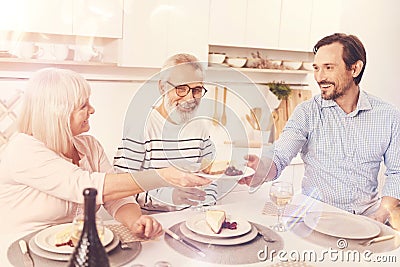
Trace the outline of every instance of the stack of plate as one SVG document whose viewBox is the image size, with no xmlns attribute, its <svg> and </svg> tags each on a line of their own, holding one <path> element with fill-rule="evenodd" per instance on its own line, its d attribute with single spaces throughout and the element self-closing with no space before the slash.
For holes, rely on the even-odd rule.
<svg viewBox="0 0 400 267">
<path fill-rule="evenodd" d="M 180 224 L 180 229 L 183 235 L 189 239 L 199 242 L 207 244 L 220 245 L 236 245 L 248 242 L 252 240 L 256 237 L 258 233 L 257 229 L 246 220 L 242 218 L 228 215 L 226 221 L 231 222 L 237 222 L 237 229 L 234 230 L 223 228 L 219 234 L 215 234 L 210 228 L 207 224 L 205 220 L 205 213 L 202 213 L 192 217 L 185 222 Z"/>
<path fill-rule="evenodd" d="M 34 237 L 29 240 L 29 247 L 31 252 L 41 257 L 54 260 L 63 261 L 69 261 L 70 257 L 74 250 L 74 248 L 67 245 L 57 247 L 55 238 L 56 234 L 62 231 L 68 227 L 72 227 L 72 223 L 67 223 L 54 226 L 47 228 L 37 233 Z M 105 227 L 104 237 L 103 244 L 107 253 L 108 252 L 116 248 L 119 243 L 119 239 L 112 231 Z"/>
</svg>

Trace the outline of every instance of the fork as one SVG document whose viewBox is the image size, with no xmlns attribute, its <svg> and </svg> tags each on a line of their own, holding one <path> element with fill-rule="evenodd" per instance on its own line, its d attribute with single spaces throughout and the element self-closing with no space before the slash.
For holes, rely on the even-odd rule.
<svg viewBox="0 0 400 267">
<path fill-rule="evenodd" d="M 263 239 L 265 241 L 269 243 L 273 243 L 277 241 L 277 240 L 272 238 L 268 236 L 264 233 L 257 227 L 255 225 L 255 227 L 257 231 L 257 235 L 261 236 Z"/>
<path fill-rule="evenodd" d="M 374 243 L 376 243 L 382 241 L 389 240 L 395 237 L 395 235 L 383 235 L 385 236 L 378 237 L 365 241 L 359 243 L 359 244 L 364 246 L 368 246 Z"/>
</svg>

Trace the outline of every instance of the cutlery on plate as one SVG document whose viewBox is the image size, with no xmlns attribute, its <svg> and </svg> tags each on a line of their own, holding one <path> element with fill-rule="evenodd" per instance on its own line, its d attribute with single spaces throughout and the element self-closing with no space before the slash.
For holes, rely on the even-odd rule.
<svg viewBox="0 0 400 267">
<path fill-rule="evenodd" d="M 223 92 L 223 110 L 221 120 L 222 125 L 224 125 L 225 126 L 227 122 L 226 109 L 226 101 L 227 93 L 227 89 L 228 88 L 224 87 Z"/>
<path fill-rule="evenodd" d="M 175 233 L 170 230 L 165 228 L 164 230 L 166 234 L 167 234 L 187 247 L 191 249 L 196 252 L 196 253 L 202 257 L 204 257 L 206 256 L 204 252 L 199 248 L 193 244 L 186 240 L 181 237 Z"/>
<path fill-rule="evenodd" d="M 21 239 L 20 241 L 19 239 L 19 244 L 21 251 L 23 255 L 23 259 L 24 265 L 26 267 L 34 267 L 34 264 L 32 259 L 29 253 L 26 241 Z"/>
<path fill-rule="evenodd" d="M 371 245 L 371 244 L 387 240 L 389 240 L 395 237 L 395 235 L 383 235 L 385 236 L 378 237 L 365 241 L 359 243 L 360 245 L 367 246 Z"/>
</svg>

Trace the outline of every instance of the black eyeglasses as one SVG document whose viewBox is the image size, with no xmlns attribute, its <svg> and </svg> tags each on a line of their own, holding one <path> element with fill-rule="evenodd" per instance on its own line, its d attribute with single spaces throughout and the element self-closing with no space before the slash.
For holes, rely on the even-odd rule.
<svg viewBox="0 0 400 267">
<path fill-rule="evenodd" d="M 204 96 L 206 94 L 207 90 L 204 86 L 197 86 L 192 88 L 190 87 L 186 84 L 176 86 L 170 82 L 168 80 L 167 82 L 168 84 L 175 88 L 176 94 L 180 97 L 184 97 L 188 95 L 191 90 L 194 98 L 200 98 Z"/>
</svg>

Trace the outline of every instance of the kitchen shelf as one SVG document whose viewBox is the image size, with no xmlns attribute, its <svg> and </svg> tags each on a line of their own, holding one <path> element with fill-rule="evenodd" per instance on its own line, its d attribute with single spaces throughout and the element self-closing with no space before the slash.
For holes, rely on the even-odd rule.
<svg viewBox="0 0 400 267">
<path fill-rule="evenodd" d="M 208 67 L 208 70 L 219 71 L 226 71 L 233 70 L 241 72 L 254 73 L 264 73 L 283 74 L 297 74 L 306 75 L 312 73 L 312 71 L 304 70 L 287 70 L 271 69 L 267 69 L 247 68 L 242 68 L 222 67 Z"/>
</svg>

